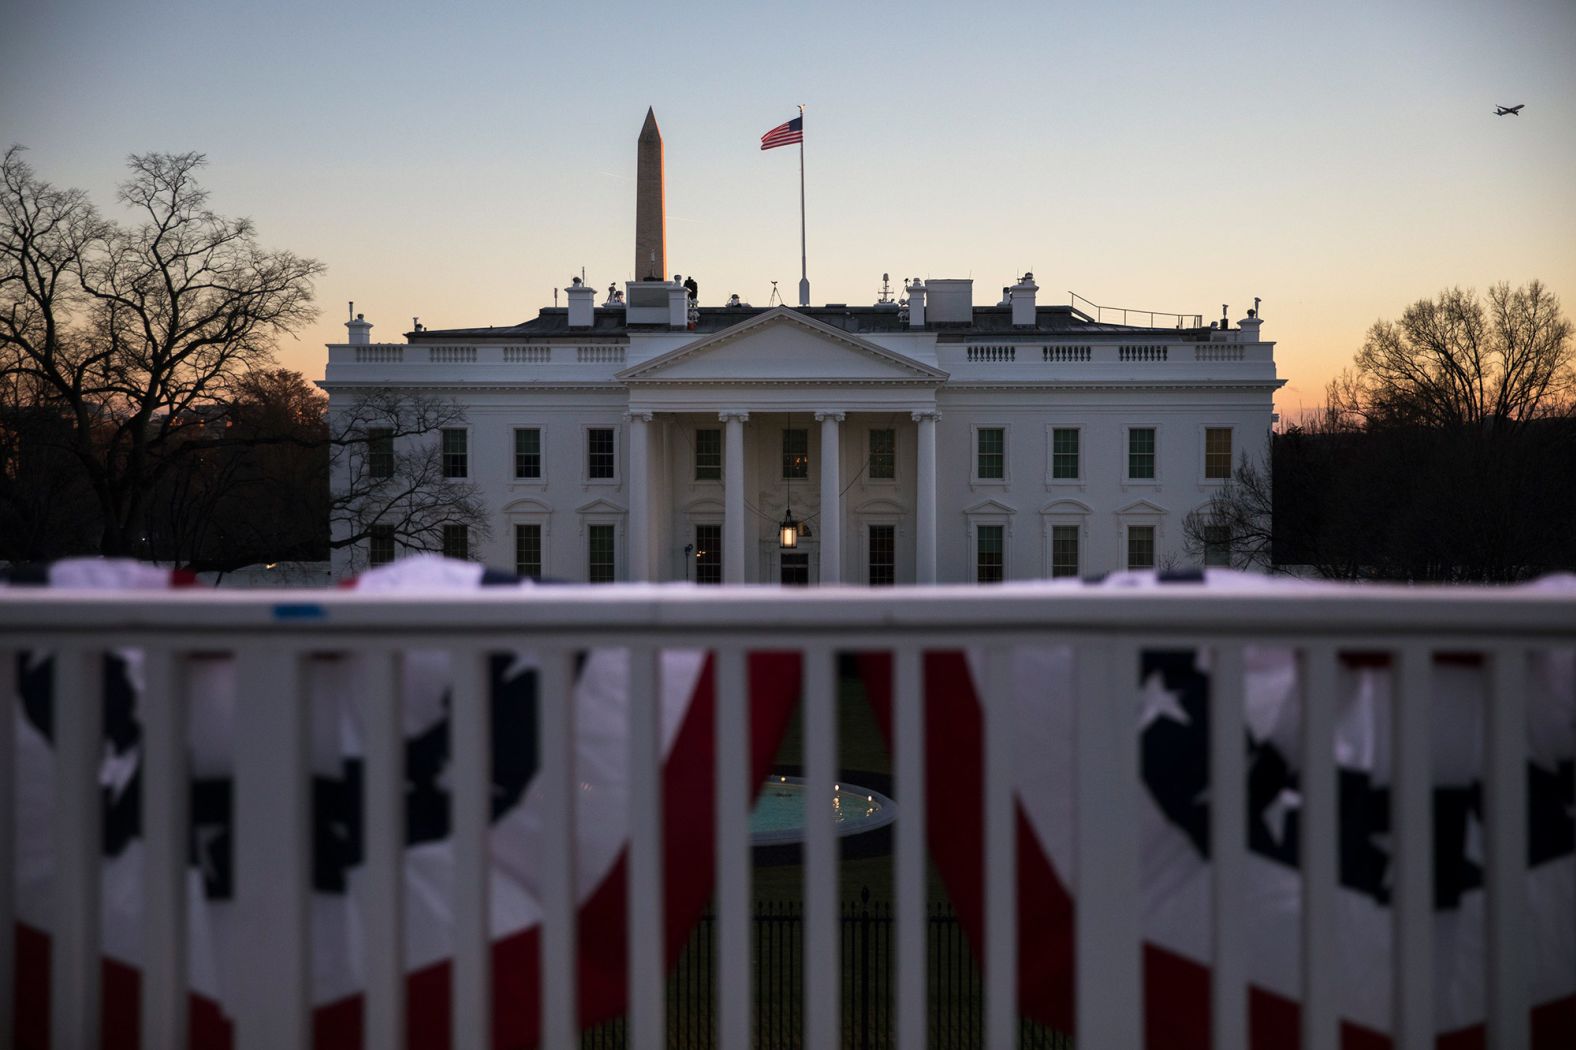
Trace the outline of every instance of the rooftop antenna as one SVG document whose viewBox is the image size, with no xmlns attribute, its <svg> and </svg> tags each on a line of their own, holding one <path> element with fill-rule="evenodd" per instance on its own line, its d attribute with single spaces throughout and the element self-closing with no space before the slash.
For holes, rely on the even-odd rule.
<svg viewBox="0 0 1576 1050">
<path fill-rule="evenodd" d="M 354 301 L 348 301 L 349 313 L 348 321 L 353 321 L 355 316 L 354 311 Z"/>
<path fill-rule="evenodd" d="M 556 309 L 558 306 L 558 288 L 555 286 L 553 289 L 553 294 L 554 308 Z"/>
<path fill-rule="evenodd" d="M 1225 330 L 1229 328 L 1229 308 L 1228 304 L 1222 304 L 1222 317 L 1220 326 L 1221 330 Z"/>
<path fill-rule="evenodd" d="M 778 283 L 776 280 L 771 281 L 772 289 L 768 305 L 773 306 L 782 305 L 782 301 L 777 287 Z"/>
<path fill-rule="evenodd" d="M 888 273 L 882 273 L 882 285 L 878 302 L 883 303 L 891 302 L 890 278 Z"/>
<path fill-rule="evenodd" d="M 1260 297 L 1254 296 L 1254 316 L 1258 318 L 1261 300 Z"/>
</svg>

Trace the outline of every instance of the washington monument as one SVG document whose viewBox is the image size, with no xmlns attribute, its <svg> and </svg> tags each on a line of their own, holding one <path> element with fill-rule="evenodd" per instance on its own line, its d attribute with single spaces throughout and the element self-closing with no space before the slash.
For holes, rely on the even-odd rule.
<svg viewBox="0 0 1576 1050">
<path fill-rule="evenodd" d="M 649 109 L 638 139 L 635 262 L 635 280 L 664 280 L 666 272 L 665 231 L 665 182 L 662 138 L 652 109 Z"/>
</svg>

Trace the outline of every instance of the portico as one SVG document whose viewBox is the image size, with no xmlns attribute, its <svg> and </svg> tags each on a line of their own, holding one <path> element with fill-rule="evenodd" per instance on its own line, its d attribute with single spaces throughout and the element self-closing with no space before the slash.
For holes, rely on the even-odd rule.
<svg viewBox="0 0 1576 1050">
<path fill-rule="evenodd" d="M 777 582 L 789 577 L 787 562 L 774 580 L 763 561 L 751 564 L 751 541 L 776 544 L 776 526 L 788 509 L 809 525 L 813 538 L 792 565 L 811 565 L 810 582 L 865 583 L 863 568 L 847 564 L 849 550 L 863 551 L 862 543 L 850 543 L 845 495 L 850 485 L 869 473 L 871 441 L 879 443 L 877 471 L 893 473 L 880 517 L 891 520 L 890 547 L 912 552 L 900 575 L 922 583 L 936 580 L 935 495 L 937 390 L 948 374 L 789 309 L 776 309 L 629 368 L 616 375 L 628 390 L 629 506 L 628 522 L 629 578 L 639 581 L 666 578 L 657 544 L 707 553 L 691 534 L 720 503 L 722 583 Z M 713 480 L 710 463 L 695 467 L 696 443 L 712 419 L 721 430 L 721 476 Z M 913 483 L 898 486 L 898 470 Z"/>
</svg>

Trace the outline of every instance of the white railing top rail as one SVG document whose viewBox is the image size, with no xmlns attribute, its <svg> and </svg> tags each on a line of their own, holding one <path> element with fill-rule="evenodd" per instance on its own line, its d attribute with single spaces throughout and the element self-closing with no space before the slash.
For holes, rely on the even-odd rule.
<svg viewBox="0 0 1576 1050">
<path fill-rule="evenodd" d="M 200 637 L 262 630 L 323 636 L 411 631 L 450 643 L 479 631 L 591 636 L 612 640 L 630 632 L 689 635 L 703 629 L 724 638 L 790 633 L 797 637 L 936 633 L 927 645 L 972 632 L 1311 639 L 1357 644 L 1368 638 L 1430 637 L 1438 644 L 1484 645 L 1498 639 L 1569 641 L 1576 633 L 1576 597 L 1574 593 L 1520 588 L 1316 584 L 1263 590 L 1226 591 L 1179 583 L 1132 590 L 1051 585 L 945 586 L 900 589 L 733 587 L 670 585 L 545 586 L 524 592 L 514 588 L 384 594 L 348 591 L 183 591 L 148 593 L 16 588 L 0 591 L 0 632 L 32 639 L 53 635 L 158 632 L 166 645 L 173 630 Z"/>
</svg>

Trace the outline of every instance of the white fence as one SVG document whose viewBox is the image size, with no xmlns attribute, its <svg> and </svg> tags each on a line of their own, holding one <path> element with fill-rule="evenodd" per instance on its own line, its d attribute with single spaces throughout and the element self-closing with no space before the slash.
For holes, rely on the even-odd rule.
<svg viewBox="0 0 1576 1050">
<path fill-rule="evenodd" d="M 541 657 L 541 782 L 546 792 L 542 990 L 544 1046 L 577 1047 L 571 746 L 575 713 L 567 702 L 576 650 L 627 646 L 631 658 L 631 780 L 629 1030 L 635 1047 L 665 1047 L 659 749 L 655 705 L 659 648 L 708 647 L 716 657 L 718 1028 L 721 1046 L 750 1046 L 750 797 L 745 652 L 770 648 L 803 654 L 805 781 L 829 789 L 836 776 L 836 653 L 886 650 L 894 655 L 897 951 L 897 1047 L 924 1046 L 925 809 L 921 658 L 927 649 L 983 650 L 986 1043 L 1006 1049 L 1018 1033 L 1015 852 L 1007 662 L 1010 646 L 1058 643 L 1076 646 L 1076 1010 L 1079 1045 L 1114 1049 L 1142 1045 L 1138 800 L 1134 662 L 1141 646 L 1205 647 L 1214 653 L 1209 806 L 1212 826 L 1229 827 L 1244 814 L 1243 646 L 1268 643 L 1297 649 L 1305 693 L 1302 769 L 1302 1029 L 1307 1050 L 1335 1048 L 1337 807 L 1333 712 L 1337 653 L 1344 648 L 1390 651 L 1396 663 L 1393 823 L 1396 1046 L 1434 1046 L 1429 738 L 1431 654 L 1453 650 L 1485 654 L 1491 668 L 1485 751 L 1488 1045 L 1528 1046 L 1528 993 L 1521 946 L 1527 933 L 1524 701 L 1530 654 L 1576 637 L 1576 601 L 1553 594 L 1484 589 L 1318 588 L 1281 593 L 1221 592 L 1180 585 L 1134 591 L 949 588 L 857 591 L 608 587 L 388 595 L 293 592 L 114 594 L 14 589 L 0 593 L 0 643 L 9 677 L 19 649 L 55 650 L 56 897 L 50 968 L 54 1046 L 93 1046 L 99 1034 L 99 704 L 100 655 L 110 646 L 146 650 L 144 807 L 146 956 L 141 989 L 142 1046 L 181 1047 L 185 1039 L 186 712 L 179 683 L 192 653 L 231 652 L 239 664 L 235 812 L 239 972 L 250 975 L 234 1016 L 239 1050 L 310 1045 L 307 701 L 301 688 L 303 656 L 331 650 L 380 655 L 365 695 L 395 697 L 396 653 L 444 647 L 453 655 L 453 832 L 456 868 L 453 1038 L 459 1050 L 488 1046 L 492 996 L 486 911 L 489 735 L 484 654 L 528 641 Z M 368 728 L 366 778 L 366 1046 L 400 1045 L 404 1021 L 399 860 L 402 848 L 400 713 L 396 698 Z M 807 1046 L 838 1047 L 837 845 L 830 815 L 806 829 L 805 948 L 806 968 Z M 1248 962 L 1237 897 L 1243 885 L 1245 843 L 1221 834 L 1213 845 L 1213 1041 L 1220 1050 L 1246 1047 Z M 0 776 L 0 931 L 12 929 L 14 776 Z M 14 959 L 9 935 L 0 939 L 0 1034 L 11 1031 Z M 11 713 L 0 719 L 0 755 L 12 754 Z"/>
</svg>

